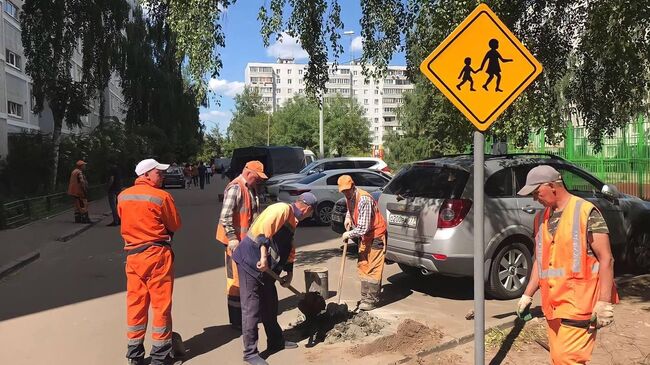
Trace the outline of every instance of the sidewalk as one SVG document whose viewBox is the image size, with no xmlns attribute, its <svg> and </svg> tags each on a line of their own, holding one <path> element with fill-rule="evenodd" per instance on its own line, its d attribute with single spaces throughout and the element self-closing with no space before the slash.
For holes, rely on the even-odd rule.
<svg viewBox="0 0 650 365">
<path fill-rule="evenodd" d="M 0 278 L 1 278 L 39 258 L 42 248 L 49 244 L 61 244 L 71 239 L 102 221 L 110 212 L 107 200 L 103 198 L 89 203 L 89 214 L 93 224 L 82 224 L 74 223 L 72 208 L 51 217 L 45 218 L 14 229 L 0 230 Z"/>
</svg>

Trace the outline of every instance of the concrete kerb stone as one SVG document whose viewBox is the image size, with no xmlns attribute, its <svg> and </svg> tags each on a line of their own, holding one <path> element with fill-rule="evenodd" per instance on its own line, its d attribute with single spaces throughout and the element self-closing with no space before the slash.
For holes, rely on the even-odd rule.
<svg viewBox="0 0 650 365">
<path fill-rule="evenodd" d="M 40 251 L 33 251 L 29 253 L 0 267 L 0 279 L 3 278 L 27 265 L 41 257 L 40 256 Z"/>
<path fill-rule="evenodd" d="M 467 332 L 458 337 L 452 339 L 435 346 L 433 348 L 423 351 L 411 356 L 408 356 L 396 362 L 392 363 L 392 365 L 397 365 L 407 363 L 407 362 L 417 358 L 421 358 L 435 353 L 444 351 L 470 342 L 474 340 L 474 333 L 473 331 Z M 486 335 L 490 331 L 496 329 L 501 330 L 505 330 L 509 328 L 514 327 L 515 320 L 491 326 L 486 328 L 485 331 Z"/>
<path fill-rule="evenodd" d="M 66 242 L 76 237 L 94 226 L 103 220 L 107 215 L 105 212 L 99 219 L 91 220 L 91 223 L 87 224 L 80 224 L 79 228 L 77 228 L 71 232 L 63 235 L 57 238 L 56 237 L 56 241 L 62 242 Z M 111 214 L 110 212 L 107 214 Z"/>
</svg>

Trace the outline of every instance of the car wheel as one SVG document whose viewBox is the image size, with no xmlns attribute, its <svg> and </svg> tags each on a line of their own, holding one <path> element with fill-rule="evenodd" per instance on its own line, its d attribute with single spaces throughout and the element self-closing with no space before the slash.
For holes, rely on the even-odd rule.
<svg viewBox="0 0 650 365">
<path fill-rule="evenodd" d="M 511 299 L 520 297 L 523 293 L 527 285 L 532 267 L 532 258 L 529 248 L 521 242 L 508 242 L 500 248 L 491 264 L 487 290 L 488 294 L 498 299 Z"/>
<path fill-rule="evenodd" d="M 416 267 L 410 266 L 407 265 L 402 263 L 398 263 L 398 265 L 402 272 L 414 278 L 420 278 L 424 277 L 420 269 Z"/>
<path fill-rule="evenodd" d="M 329 202 L 324 202 L 319 204 L 316 211 L 315 218 L 316 222 L 321 225 L 329 225 L 331 222 L 331 217 L 334 205 L 333 203 Z"/>
<path fill-rule="evenodd" d="M 629 270 L 636 274 L 644 274 L 650 272 L 650 232 L 637 231 L 631 234 L 624 255 L 624 262 Z"/>
</svg>

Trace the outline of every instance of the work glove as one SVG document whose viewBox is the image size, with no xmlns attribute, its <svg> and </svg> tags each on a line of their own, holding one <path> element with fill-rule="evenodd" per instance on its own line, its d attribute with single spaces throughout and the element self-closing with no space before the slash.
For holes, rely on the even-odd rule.
<svg viewBox="0 0 650 365">
<path fill-rule="evenodd" d="M 281 283 L 280 281 L 281 286 L 285 287 L 285 288 L 291 285 L 293 274 L 292 272 L 288 272 L 285 276 L 281 278 Z"/>
<path fill-rule="evenodd" d="M 231 252 L 234 252 L 238 246 L 239 245 L 239 241 L 235 239 L 236 240 L 229 240 L 228 244 L 228 248 L 229 248 Z"/>
<path fill-rule="evenodd" d="M 348 231 L 352 228 L 352 222 L 350 217 L 348 216 L 346 216 L 344 223 L 345 230 Z"/>
<path fill-rule="evenodd" d="M 592 312 L 592 316 L 591 320 L 596 323 L 596 328 L 601 328 L 607 326 L 613 322 L 614 318 L 614 314 L 613 312 L 614 308 L 612 304 L 608 302 L 602 301 L 598 301 L 594 307 Z"/>
<path fill-rule="evenodd" d="M 350 231 L 347 231 L 342 234 L 342 241 L 345 242 L 349 240 L 350 238 Z"/>
<path fill-rule="evenodd" d="M 524 294 L 520 299 L 517 304 L 516 313 L 517 315 L 520 319 L 529 320 L 530 318 L 529 308 L 532 303 L 532 297 L 529 296 Z"/>
</svg>

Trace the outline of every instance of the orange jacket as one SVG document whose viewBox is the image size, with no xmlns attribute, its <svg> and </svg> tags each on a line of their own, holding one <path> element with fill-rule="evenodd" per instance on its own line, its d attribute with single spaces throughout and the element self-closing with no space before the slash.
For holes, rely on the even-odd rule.
<svg viewBox="0 0 650 365">
<path fill-rule="evenodd" d="M 356 190 L 356 195 L 355 204 L 351 218 L 354 225 L 357 225 L 359 214 L 359 203 L 362 196 L 367 196 L 372 201 L 373 217 L 368 233 L 363 237 L 362 241 L 365 243 L 372 242 L 376 238 L 384 237 L 387 229 L 385 221 L 379 210 L 376 202 L 369 193 L 357 187 Z M 352 202 L 345 200 L 349 211 L 349 208 Z"/>
<path fill-rule="evenodd" d="M 181 220 L 172 197 L 169 193 L 154 186 L 152 182 L 143 177 L 138 177 L 133 186 L 122 191 L 118 197 L 118 213 L 121 219 L 121 233 L 125 243 L 125 250 L 129 250 L 143 244 L 164 241 L 171 242 L 171 234 L 181 228 Z"/>
<path fill-rule="evenodd" d="M 541 291 L 542 309 L 547 319 L 551 320 L 557 318 L 579 320 L 587 320 L 591 318 L 593 308 L 600 297 L 599 264 L 598 259 L 592 254 L 588 253 L 587 226 L 589 215 L 595 206 L 586 200 L 573 196 L 565 208 L 559 221 L 555 236 L 551 236 L 548 230 L 548 222 L 551 212 L 549 208 L 544 211 L 543 219 L 540 226 L 540 213 L 535 217 L 536 258 L 539 277 L 539 286 Z M 612 287 L 614 304 L 618 301 L 616 287 Z"/>
<path fill-rule="evenodd" d="M 253 221 L 254 214 L 250 195 L 247 187 L 244 178 L 240 175 L 229 183 L 224 190 L 226 191 L 236 183 L 239 187 L 242 205 L 238 207 L 237 211 L 233 212 L 233 227 L 239 241 L 241 241 L 248 231 L 249 228 Z M 221 222 L 219 222 L 217 228 L 216 239 L 226 245 L 228 244 L 229 240 L 226 234 L 225 228 Z"/>
<path fill-rule="evenodd" d="M 75 168 L 72 172 L 70 177 L 68 190 L 67 194 L 76 197 L 81 198 L 85 198 L 87 195 L 87 182 L 83 173 L 81 169 Z"/>
</svg>

